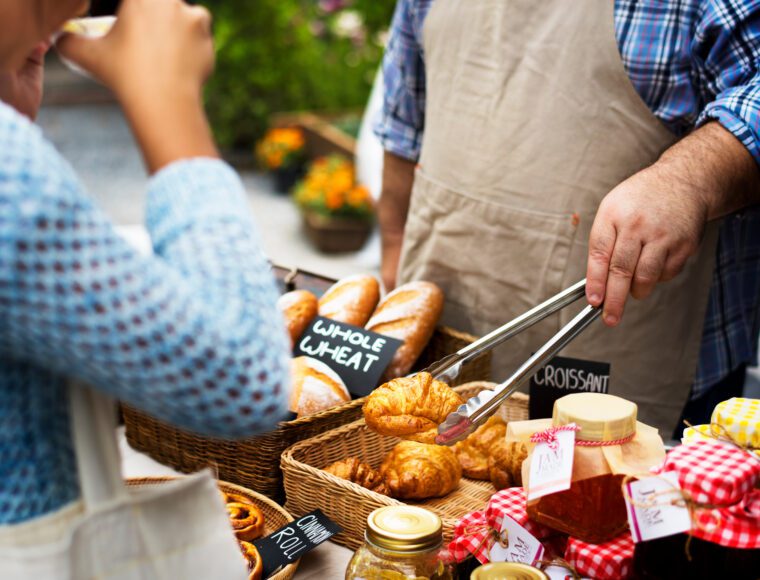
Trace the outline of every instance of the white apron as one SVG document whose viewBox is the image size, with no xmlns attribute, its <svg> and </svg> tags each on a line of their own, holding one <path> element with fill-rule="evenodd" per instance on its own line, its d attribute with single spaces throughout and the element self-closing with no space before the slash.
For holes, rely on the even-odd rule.
<svg viewBox="0 0 760 580">
<path fill-rule="evenodd" d="M 70 390 L 74 439 L 82 498 L 80 502 L 30 522 L 0 528 L 0 577 L 4 580 L 202 580 L 247 579 L 246 566 L 238 548 L 214 479 L 206 472 L 163 485 L 141 490 L 127 490 L 121 478 L 115 432 L 115 406 L 102 395 L 86 387 L 72 386 Z"/>
<path fill-rule="evenodd" d="M 615 42 L 613 0 L 434 0 L 423 29 L 427 95 L 424 138 L 407 223 L 399 273 L 400 283 L 421 278 L 439 283 L 447 294 L 443 323 L 479 335 L 484 334 L 585 277 L 589 232 L 600 202 L 609 191 L 632 174 L 652 164 L 676 139 L 640 99 L 628 77 Z M 629 300 L 622 323 L 612 330 L 598 321 L 563 351 L 561 355 L 610 364 L 609 392 L 636 401 L 641 419 L 671 434 L 694 380 L 717 243 L 717 225 L 711 223 L 700 250 L 677 279 L 659 286 L 646 301 Z M 552 317 L 494 351 L 494 379 L 502 380 L 575 314 L 581 305 Z"/>
</svg>

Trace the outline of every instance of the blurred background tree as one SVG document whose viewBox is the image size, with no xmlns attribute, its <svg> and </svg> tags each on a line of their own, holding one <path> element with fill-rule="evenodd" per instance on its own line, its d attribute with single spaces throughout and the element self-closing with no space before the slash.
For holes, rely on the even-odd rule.
<svg viewBox="0 0 760 580">
<path fill-rule="evenodd" d="M 338 111 L 361 108 L 366 102 L 382 57 L 383 47 L 396 0 L 204 0 L 204 4 L 213 12 L 218 65 L 206 92 L 207 106 L 214 130 L 222 146 L 232 149 L 248 149 L 266 130 L 269 116 L 274 112 L 307 110 Z"/>
</svg>

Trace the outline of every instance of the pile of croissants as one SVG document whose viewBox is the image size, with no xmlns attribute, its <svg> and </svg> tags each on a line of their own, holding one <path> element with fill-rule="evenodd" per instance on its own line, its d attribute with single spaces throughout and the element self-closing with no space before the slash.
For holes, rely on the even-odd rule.
<svg viewBox="0 0 760 580">
<path fill-rule="evenodd" d="M 496 416 L 492 417 L 465 440 L 449 448 L 433 444 L 438 425 L 463 402 L 462 398 L 446 384 L 435 380 L 427 373 L 419 373 L 413 376 L 395 379 L 375 390 L 364 404 L 364 415 L 367 426 L 380 434 L 405 439 L 399 443 L 385 456 L 378 470 L 352 456 L 327 466 L 325 471 L 373 491 L 399 499 L 419 500 L 445 496 L 457 488 L 463 476 L 472 479 L 490 481 L 497 490 L 522 484 L 521 467 L 528 450 L 522 443 L 506 441 L 506 422 Z"/>
<path fill-rule="evenodd" d="M 261 510 L 246 496 L 232 493 L 221 492 L 225 504 L 228 512 L 233 529 L 242 553 L 248 565 L 249 571 L 249 580 L 261 580 L 263 573 L 263 563 L 257 549 L 251 542 L 262 537 L 265 531 L 265 517 Z"/>
<path fill-rule="evenodd" d="M 443 308 L 444 297 L 442 291 L 434 284 L 422 281 L 409 283 L 399 287 L 380 301 L 380 288 L 377 279 L 369 275 L 356 275 L 338 281 L 319 299 L 309 291 L 297 290 L 281 295 L 277 306 L 284 316 L 292 345 L 296 344 L 316 315 L 347 324 L 364 328 L 377 333 L 401 340 L 403 344 L 396 352 L 385 372 L 383 381 L 407 374 L 431 338 Z M 350 401 L 351 397 L 343 381 L 327 364 L 307 356 L 293 358 L 292 367 L 293 387 L 291 393 L 290 410 L 299 417 L 311 415 Z"/>
</svg>

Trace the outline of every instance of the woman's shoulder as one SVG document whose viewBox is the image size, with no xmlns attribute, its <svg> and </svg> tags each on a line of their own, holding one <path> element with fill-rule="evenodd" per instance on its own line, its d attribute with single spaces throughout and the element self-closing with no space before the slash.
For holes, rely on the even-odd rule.
<svg viewBox="0 0 760 580">
<path fill-rule="evenodd" d="M 50 193 L 50 186 L 54 184 L 57 191 L 63 183 L 76 184 L 76 179 L 73 171 L 35 124 L 8 105 L 0 102 L 0 178 L 4 185 L 3 190 L 6 194 L 14 190 L 26 190 L 25 193 Z"/>
</svg>

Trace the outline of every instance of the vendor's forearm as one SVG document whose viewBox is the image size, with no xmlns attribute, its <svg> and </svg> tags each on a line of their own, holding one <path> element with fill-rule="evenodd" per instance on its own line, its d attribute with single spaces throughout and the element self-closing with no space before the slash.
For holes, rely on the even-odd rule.
<svg viewBox="0 0 760 580">
<path fill-rule="evenodd" d="M 756 161 L 741 142 L 732 134 L 716 121 L 705 125 L 677 143 L 665 152 L 655 165 L 665 176 L 670 175 L 682 182 L 690 181 L 694 194 L 701 197 L 709 219 L 716 219 L 746 207 L 760 202 L 760 170 Z"/>
<path fill-rule="evenodd" d="M 415 163 L 386 151 L 384 157 L 383 182 L 382 191 L 378 209 L 378 218 L 383 235 L 402 236 L 408 211 L 414 178 Z"/>
<path fill-rule="evenodd" d="M 391 291 L 396 286 L 396 275 L 400 258 L 402 244 L 414 179 L 415 163 L 390 153 L 386 152 L 384 156 L 383 186 L 378 208 L 378 219 L 381 231 L 382 251 L 381 276 L 386 290 Z"/>
</svg>

